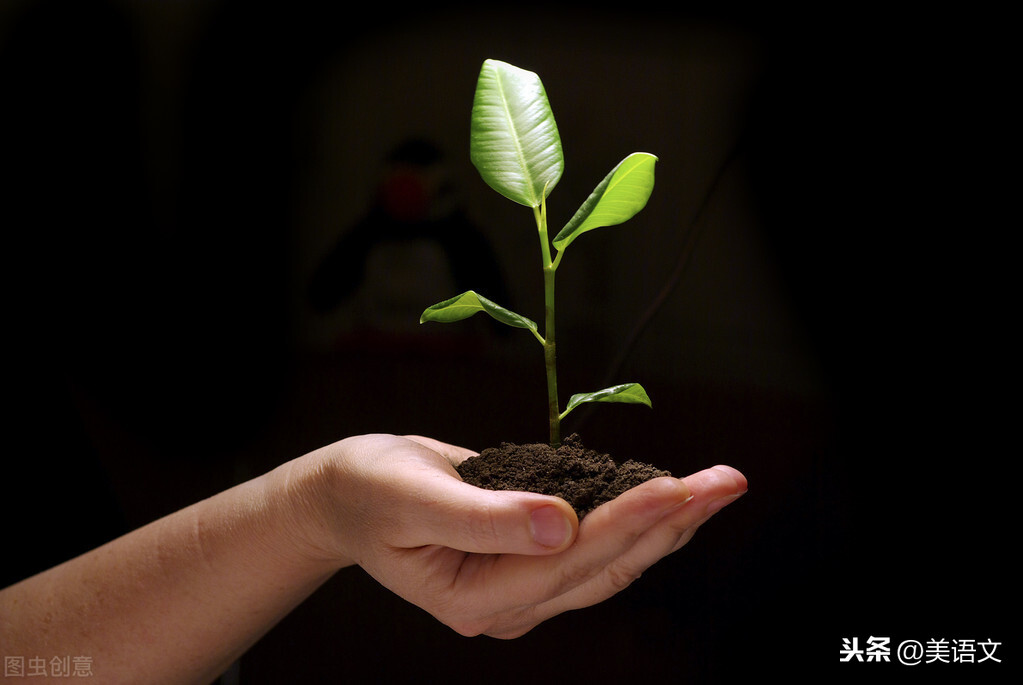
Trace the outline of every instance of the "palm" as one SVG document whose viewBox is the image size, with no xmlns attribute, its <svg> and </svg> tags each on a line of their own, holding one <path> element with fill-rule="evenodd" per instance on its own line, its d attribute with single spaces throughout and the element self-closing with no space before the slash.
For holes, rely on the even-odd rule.
<svg viewBox="0 0 1023 685">
<path fill-rule="evenodd" d="M 709 514 L 706 507 L 715 500 L 734 498 L 745 491 L 745 479 L 733 469 L 716 466 L 682 480 L 666 477 L 650 480 L 588 514 L 570 545 L 552 553 L 514 548 L 526 526 L 521 511 L 537 501 L 549 502 L 552 498 L 528 493 L 494 493 L 462 483 L 453 466 L 473 452 L 424 438 L 403 439 L 388 436 L 390 450 L 376 450 L 387 457 L 367 465 L 376 474 L 364 482 L 387 483 L 391 503 L 383 530 L 378 526 L 356 557 L 363 568 L 385 586 L 463 634 L 515 638 L 553 615 L 601 602 L 626 587 L 653 563 L 684 545 Z M 377 501 L 384 493 L 363 492 L 364 497 Z"/>
</svg>

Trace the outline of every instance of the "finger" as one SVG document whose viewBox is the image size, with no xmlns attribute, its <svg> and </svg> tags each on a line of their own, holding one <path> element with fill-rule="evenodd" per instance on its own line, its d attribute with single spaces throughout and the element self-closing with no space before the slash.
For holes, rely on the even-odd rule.
<svg viewBox="0 0 1023 685">
<path fill-rule="evenodd" d="M 591 513 L 582 523 L 577 541 L 571 549 L 557 556 L 548 558 L 504 557 L 462 564 L 459 581 L 462 585 L 499 586 L 503 588 L 504 609 L 495 611 L 487 618 L 469 624 L 468 628 L 496 637 L 509 638 L 520 636 L 542 622 L 563 612 L 589 606 L 605 600 L 631 584 L 649 566 L 687 541 L 698 526 L 717 510 L 717 502 L 733 500 L 746 489 L 745 477 L 733 469 L 717 466 L 684 479 L 660 478 L 636 487 Z"/>
<path fill-rule="evenodd" d="M 515 491 L 495 491 L 479 488 L 461 481 L 448 464 L 445 470 L 436 467 L 447 463 L 445 453 L 457 457 L 463 449 L 428 439 L 408 439 L 422 450 L 423 468 L 417 470 L 414 485 L 409 483 L 409 491 L 403 501 L 414 510 L 401 518 L 403 525 L 392 544 L 405 547 L 439 545 L 473 553 L 532 555 L 558 553 L 572 544 L 578 528 L 577 515 L 569 504 L 558 497 Z"/>
<path fill-rule="evenodd" d="M 545 606 L 536 608 L 537 614 L 549 617 L 569 610 L 590 606 L 605 600 L 627 587 L 656 562 L 685 545 L 701 525 L 723 507 L 732 502 L 746 492 L 748 482 L 739 471 L 727 466 L 717 466 L 682 479 L 693 495 L 684 504 L 669 511 L 651 527 L 642 533 L 631 547 L 609 562 L 588 581 L 547 602 Z M 580 532 L 580 545 L 587 536 L 600 533 L 590 528 L 588 516 Z M 611 517 L 617 515 L 610 502 L 606 506 Z M 595 525 L 606 525 L 598 520 Z"/>
<path fill-rule="evenodd" d="M 406 435 L 405 438 L 424 446 L 439 454 L 449 461 L 454 466 L 456 466 L 469 457 L 476 456 L 478 453 L 466 448 L 461 447 L 442 442 L 428 437 L 413 435 Z"/>
<path fill-rule="evenodd" d="M 699 494 L 694 498 L 693 511 L 702 511 L 702 516 L 697 523 L 686 528 L 687 535 L 682 537 L 670 551 L 675 551 L 685 544 L 699 526 L 723 508 L 745 494 L 748 488 L 748 482 L 741 472 L 729 466 L 719 465 L 685 478 L 690 489 Z M 674 522 L 674 527 L 686 526 L 686 522 Z M 672 524 L 671 520 L 665 523 Z"/>
<path fill-rule="evenodd" d="M 499 583 L 507 589 L 507 595 L 521 605 L 535 605 L 551 600 L 594 578 L 611 562 L 632 547 L 643 533 L 670 511 L 686 502 L 690 495 L 687 485 L 679 479 L 665 477 L 652 480 L 634 488 L 590 513 L 581 524 L 576 542 L 562 554 L 540 560 L 521 557 L 502 557 L 489 569 L 491 576 L 487 582 Z"/>
<path fill-rule="evenodd" d="M 559 498 L 522 492 L 486 490 L 454 480 L 439 485 L 434 494 L 442 499 L 418 520 L 433 544 L 439 544 L 466 552 L 525 555 L 554 554 L 567 548 L 574 540 L 578 527 L 578 520 L 574 511 L 568 503 Z"/>
<path fill-rule="evenodd" d="M 626 552 L 647 529 L 668 512 L 686 502 L 690 494 L 684 482 L 673 478 L 659 478 L 636 487 L 588 515 L 582 525 L 575 545 L 559 555 L 544 558 L 519 556 L 471 557 L 459 568 L 458 596 L 471 596 L 492 587 L 502 587 L 501 603 L 488 616 L 470 624 L 469 628 L 495 637 L 510 638 L 519 636 L 550 617 L 577 606 L 555 600 L 592 581 L 618 556 Z"/>
</svg>

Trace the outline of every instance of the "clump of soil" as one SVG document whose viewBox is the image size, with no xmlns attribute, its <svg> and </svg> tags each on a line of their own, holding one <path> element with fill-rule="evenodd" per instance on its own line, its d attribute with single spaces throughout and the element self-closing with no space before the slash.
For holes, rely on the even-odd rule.
<svg viewBox="0 0 1023 685">
<path fill-rule="evenodd" d="M 463 480 L 478 487 L 493 490 L 512 490 L 525 491 L 561 497 L 573 507 L 580 519 L 595 508 L 639 484 L 657 477 L 672 475 L 667 471 L 658 469 L 651 465 L 631 460 L 616 464 L 609 456 L 584 447 L 578 435 L 574 434 L 563 441 L 560 447 L 555 449 L 544 443 L 519 445 L 512 443 L 501 443 L 499 447 L 484 449 L 481 453 L 462 462 L 457 469 Z"/>
</svg>

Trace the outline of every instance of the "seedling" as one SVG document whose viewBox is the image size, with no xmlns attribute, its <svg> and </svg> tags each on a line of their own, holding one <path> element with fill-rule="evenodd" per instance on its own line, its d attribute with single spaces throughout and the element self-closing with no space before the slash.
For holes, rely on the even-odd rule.
<svg viewBox="0 0 1023 685">
<path fill-rule="evenodd" d="M 561 140 L 544 87 L 538 75 L 500 61 L 486 60 L 482 67 L 475 92 L 470 131 L 470 158 L 485 182 L 504 197 L 532 209 L 540 241 L 543 272 L 545 308 L 544 330 L 541 335 L 538 324 L 497 304 L 472 290 L 426 308 L 419 322 L 454 322 L 482 312 L 505 324 L 530 331 L 543 348 L 546 371 L 550 445 L 557 448 L 561 441 L 561 421 L 577 406 L 591 402 L 617 402 L 652 405 L 647 393 L 638 383 L 624 383 L 593 392 L 572 395 L 564 410 L 560 410 L 557 381 L 555 325 L 555 274 L 569 246 L 582 234 L 597 228 L 622 224 L 644 208 L 653 189 L 656 157 L 647 153 L 632 153 L 620 162 L 600 183 L 551 242 L 548 231 L 546 199 L 561 178 L 564 162 Z"/>
</svg>

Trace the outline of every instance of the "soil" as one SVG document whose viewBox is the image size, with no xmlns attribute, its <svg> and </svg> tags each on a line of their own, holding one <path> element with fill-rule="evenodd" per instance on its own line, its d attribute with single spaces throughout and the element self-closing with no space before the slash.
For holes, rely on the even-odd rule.
<svg viewBox="0 0 1023 685">
<path fill-rule="evenodd" d="M 499 447 L 484 449 L 481 453 L 462 462 L 457 469 L 464 481 L 482 488 L 493 490 L 517 490 L 557 496 L 566 500 L 575 510 L 580 520 L 593 509 L 645 481 L 662 476 L 671 476 L 669 472 L 631 459 L 617 465 L 608 455 L 586 448 L 577 434 L 573 434 L 563 441 L 560 447 L 555 449 L 544 443 L 528 444 L 501 443 Z"/>
</svg>

